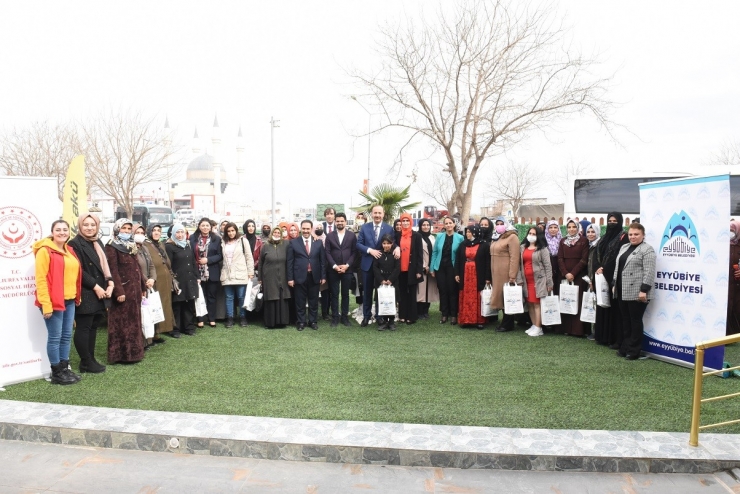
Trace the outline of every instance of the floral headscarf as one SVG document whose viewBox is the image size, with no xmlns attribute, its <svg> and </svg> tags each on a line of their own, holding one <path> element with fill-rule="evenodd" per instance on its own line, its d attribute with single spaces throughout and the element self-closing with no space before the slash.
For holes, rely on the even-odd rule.
<svg viewBox="0 0 740 494">
<path fill-rule="evenodd" d="M 581 237 L 582 232 L 582 228 L 580 224 L 574 220 L 570 219 L 566 224 L 566 236 L 564 242 L 565 246 L 573 246 Z M 567 226 L 572 223 L 577 227 L 577 232 L 573 235 L 567 233 Z"/>
<path fill-rule="evenodd" d="M 545 235 L 548 245 L 548 249 L 551 255 L 554 256 L 558 254 L 560 240 L 562 239 L 562 236 L 560 228 L 556 220 L 551 220 L 547 222 L 545 230 Z M 558 227 L 558 232 L 554 236 L 549 233 L 549 228 L 552 224 Z"/>
<path fill-rule="evenodd" d="M 274 228 L 273 228 L 268 239 L 268 243 L 275 245 L 279 245 L 282 241 L 282 236 L 283 232 L 281 228 L 280 227 L 276 227 Z M 276 232 L 278 233 L 280 238 L 276 241 L 275 241 L 273 237 Z"/>
<path fill-rule="evenodd" d="M 134 255 L 138 254 L 138 248 L 133 239 L 133 230 L 129 239 L 130 240 L 123 240 L 118 236 L 123 225 L 129 224 L 132 225 L 132 230 L 134 225 L 133 221 L 127 218 L 121 218 L 115 222 L 112 230 L 113 236 L 110 243 L 113 247 L 122 252 L 125 252 Z"/>
</svg>

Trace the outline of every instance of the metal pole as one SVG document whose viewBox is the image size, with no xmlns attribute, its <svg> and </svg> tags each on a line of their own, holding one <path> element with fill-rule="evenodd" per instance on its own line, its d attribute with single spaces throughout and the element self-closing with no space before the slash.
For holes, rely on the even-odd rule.
<svg viewBox="0 0 740 494">
<path fill-rule="evenodd" d="M 274 129 L 278 127 L 279 120 L 275 120 L 272 116 L 270 121 L 271 127 L 271 223 L 272 223 L 271 227 L 274 228 L 277 224 L 276 219 L 275 196 L 275 177 L 274 154 Z"/>
<path fill-rule="evenodd" d="M 699 427 L 700 423 L 701 402 L 703 379 L 704 349 L 702 348 L 696 348 L 695 353 L 695 362 L 694 385 L 692 404 L 692 414 L 689 445 L 694 447 L 698 446 Z"/>
<path fill-rule="evenodd" d="M 368 142 L 367 165 L 367 192 L 369 196 L 371 190 L 370 185 L 370 176 L 371 154 L 371 129 L 372 131 L 371 120 L 372 114 L 368 113 Z"/>
</svg>

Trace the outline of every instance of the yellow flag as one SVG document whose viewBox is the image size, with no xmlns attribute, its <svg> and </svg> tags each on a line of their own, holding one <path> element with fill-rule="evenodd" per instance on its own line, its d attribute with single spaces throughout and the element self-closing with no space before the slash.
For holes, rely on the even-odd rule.
<svg viewBox="0 0 740 494">
<path fill-rule="evenodd" d="M 70 238 L 74 237 L 78 231 L 77 221 L 80 214 L 88 211 L 87 200 L 87 192 L 85 176 L 85 163 L 83 155 L 77 155 L 72 161 L 68 169 L 63 190 L 63 219 L 69 223 L 70 227 Z"/>
</svg>

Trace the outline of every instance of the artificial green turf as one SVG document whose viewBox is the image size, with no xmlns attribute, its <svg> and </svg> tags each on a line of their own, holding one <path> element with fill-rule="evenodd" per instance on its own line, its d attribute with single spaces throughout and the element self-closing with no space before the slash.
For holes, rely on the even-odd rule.
<svg viewBox="0 0 740 494">
<path fill-rule="evenodd" d="M 6 387 L 0 398 L 40 402 L 124 408 L 299 418 L 538 428 L 680 431 L 689 431 L 693 370 L 654 360 L 627 361 L 616 356 L 615 352 L 585 339 L 563 336 L 528 337 L 521 328 L 509 333 L 495 333 L 490 327 L 483 331 L 438 324 L 438 313 L 432 310 L 432 319 L 409 326 L 399 325 L 398 332 L 378 332 L 375 327 L 330 328 L 328 323 L 320 323 L 320 331 L 267 330 L 254 324 L 247 328 L 205 328 L 193 337 L 186 336 L 155 347 L 136 365 L 112 365 L 101 375 L 85 374 L 82 382 L 73 386 L 55 386 L 41 380 Z M 702 424 L 740 418 L 740 401 L 731 399 L 703 406 Z M 706 378 L 704 396 L 740 392 L 740 378 Z M 728 346 L 725 360 L 740 365 L 740 345 Z M 99 332 L 97 357 L 106 356 L 106 334 L 104 329 Z M 716 432 L 740 432 L 740 426 L 717 428 Z M 72 350 L 72 366 L 77 369 L 77 356 Z"/>
</svg>

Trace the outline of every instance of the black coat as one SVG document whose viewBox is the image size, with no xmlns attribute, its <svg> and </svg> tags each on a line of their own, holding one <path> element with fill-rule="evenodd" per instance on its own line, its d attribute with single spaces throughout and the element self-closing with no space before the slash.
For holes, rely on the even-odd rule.
<svg viewBox="0 0 740 494">
<path fill-rule="evenodd" d="M 412 232 L 410 258 L 408 273 L 408 285 L 415 285 L 419 283 L 423 280 L 423 241 L 421 235 L 417 232 Z M 401 233 L 396 231 L 395 240 L 395 246 L 401 246 Z M 422 275 L 417 278 L 417 274 Z"/>
<path fill-rule="evenodd" d="M 482 241 L 479 245 L 476 255 L 475 260 L 477 279 L 477 290 L 480 291 L 485 288 L 486 281 L 490 282 L 491 275 L 490 260 L 491 262 L 490 245 L 488 242 Z M 466 247 L 464 241 L 458 248 L 455 268 L 460 279 L 459 285 L 462 289 L 464 285 L 464 276 L 466 261 Z"/>
<path fill-rule="evenodd" d="M 372 265 L 375 287 L 379 287 L 382 281 L 389 280 L 394 287 L 397 285 L 400 272 L 400 260 L 394 257 L 392 251 L 388 253 L 382 252 L 380 258 L 374 259 Z"/>
<path fill-rule="evenodd" d="M 210 240 L 206 254 L 208 261 L 208 265 L 209 281 L 220 282 L 221 263 L 223 256 L 222 257 L 221 238 L 216 234 L 212 232 L 210 234 Z M 192 251 L 196 259 L 199 257 L 197 246 L 198 240 L 200 236 L 200 232 L 197 231 L 191 235 L 189 240 Z"/>
<path fill-rule="evenodd" d="M 180 302 L 198 298 L 198 285 L 197 281 L 200 276 L 191 247 L 188 243 L 184 248 L 178 246 L 171 240 L 165 244 L 165 249 L 171 263 L 172 271 L 178 282 L 181 292 L 179 295 L 174 292 L 172 294 L 172 302 Z"/>
<path fill-rule="evenodd" d="M 100 286 L 104 291 L 108 286 L 108 282 L 111 278 L 106 279 L 103 273 L 98 254 L 95 250 L 93 243 L 85 239 L 80 235 L 76 235 L 69 243 L 75 251 L 82 267 L 82 285 L 81 302 L 74 312 L 77 314 L 86 315 L 100 313 L 104 312 L 106 308 L 105 301 L 111 299 L 99 299 L 93 290 L 96 285 Z M 95 240 L 103 250 L 104 246 L 100 240 Z"/>
</svg>

